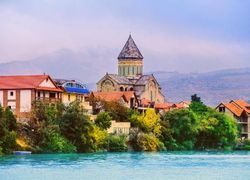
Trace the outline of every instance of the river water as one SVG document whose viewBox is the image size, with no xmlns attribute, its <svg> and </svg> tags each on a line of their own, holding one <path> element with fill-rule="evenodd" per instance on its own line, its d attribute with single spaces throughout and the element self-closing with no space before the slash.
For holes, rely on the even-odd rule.
<svg viewBox="0 0 250 180">
<path fill-rule="evenodd" d="M 228 180 L 235 179 L 250 180 L 250 152 L 242 151 L 236 151 L 232 152 L 171 152 L 149 153 L 105 153 L 83 154 L 47 154 L 39 155 L 17 156 L 12 155 L 0 157 L 0 180 L 72 180 L 76 179 L 87 180 L 95 179 L 108 180 L 113 180 L 117 179 L 126 180 L 138 179 L 149 180 L 154 179 L 159 180 L 163 179 L 180 180 L 192 179 L 203 180 L 201 179 L 210 180 L 223 179 Z"/>
</svg>

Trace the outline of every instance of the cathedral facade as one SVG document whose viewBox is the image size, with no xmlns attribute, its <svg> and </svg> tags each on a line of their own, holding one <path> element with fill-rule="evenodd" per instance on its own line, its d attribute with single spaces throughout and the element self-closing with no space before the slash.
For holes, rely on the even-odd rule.
<svg viewBox="0 0 250 180">
<path fill-rule="evenodd" d="M 163 103 L 165 99 L 161 91 L 161 88 L 159 84 L 153 74 L 147 75 L 143 74 L 143 57 L 141 53 L 133 40 L 131 34 L 123 48 L 118 57 L 118 74 L 110 74 L 108 73 L 102 78 L 97 82 L 97 91 L 101 92 L 124 91 L 134 91 L 136 95 L 139 100 L 145 100 L 156 103 Z"/>
</svg>

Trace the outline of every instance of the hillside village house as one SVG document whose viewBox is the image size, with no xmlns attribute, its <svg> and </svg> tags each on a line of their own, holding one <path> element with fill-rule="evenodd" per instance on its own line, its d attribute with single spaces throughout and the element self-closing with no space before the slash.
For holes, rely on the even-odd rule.
<svg viewBox="0 0 250 180">
<path fill-rule="evenodd" d="M 77 81 L 73 80 L 58 79 L 54 79 L 54 81 L 58 87 L 59 87 L 63 90 L 62 97 L 61 99 L 63 104 L 67 105 L 77 100 L 78 101 L 79 101 L 81 106 L 86 110 L 87 110 L 88 114 L 91 114 L 92 112 L 92 106 L 90 106 L 89 102 L 86 101 L 87 96 L 91 93 L 90 92 L 88 88 L 83 84 Z"/>
<path fill-rule="evenodd" d="M 36 100 L 40 100 L 47 103 L 53 104 L 59 101 L 60 103 L 62 90 L 56 86 L 56 85 L 53 81 L 50 76 L 46 75 L 24 75 L 22 76 L 0 76 L 0 103 L 4 108 L 9 107 L 16 116 L 18 121 L 28 120 L 30 117 L 32 109 L 32 103 Z"/>
<path fill-rule="evenodd" d="M 162 114 L 171 110 L 178 109 L 183 109 L 188 108 L 191 103 L 190 101 L 182 101 L 178 103 L 171 103 L 167 102 L 163 103 L 156 103 L 154 106 L 154 107 L 156 110 L 158 112 Z"/>
<path fill-rule="evenodd" d="M 241 137 L 242 139 L 246 139 L 250 138 L 250 104 L 243 100 L 233 100 L 228 103 L 220 103 L 216 108 L 219 112 L 223 112 L 228 114 L 234 118 L 236 120 L 240 127 L 241 132 Z"/>
<path fill-rule="evenodd" d="M 136 45 L 134 41 L 130 35 L 125 45 L 120 53 L 118 57 L 118 74 L 112 74 L 106 73 L 106 75 L 98 81 L 97 86 L 97 92 L 111 92 L 118 91 L 122 92 L 127 91 L 134 91 L 138 100 L 146 99 L 151 102 L 162 103 L 164 102 L 164 96 L 161 91 L 161 88 L 155 77 L 151 74 L 152 75 L 143 75 L 143 57 Z"/>
<path fill-rule="evenodd" d="M 97 99 L 103 100 L 108 102 L 113 101 L 119 102 L 121 104 L 128 108 L 135 109 L 133 108 L 137 108 L 139 103 L 135 93 L 132 91 L 121 92 L 117 91 L 112 91 L 114 92 L 92 92 L 91 95 L 92 96 Z"/>
</svg>

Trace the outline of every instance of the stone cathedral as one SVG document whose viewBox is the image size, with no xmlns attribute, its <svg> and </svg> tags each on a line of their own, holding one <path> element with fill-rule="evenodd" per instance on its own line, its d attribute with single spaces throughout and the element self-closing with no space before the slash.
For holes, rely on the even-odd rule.
<svg viewBox="0 0 250 180">
<path fill-rule="evenodd" d="M 126 43 L 123 48 L 118 57 L 118 74 L 110 74 L 108 73 L 102 78 L 97 82 L 97 90 L 100 92 L 126 91 L 134 91 L 136 95 L 139 100 L 145 100 L 156 103 L 164 103 L 164 96 L 161 91 L 161 88 L 159 84 L 153 74 L 147 75 L 143 74 L 143 57 L 141 53 L 135 43 L 131 35 L 130 35 Z"/>
</svg>

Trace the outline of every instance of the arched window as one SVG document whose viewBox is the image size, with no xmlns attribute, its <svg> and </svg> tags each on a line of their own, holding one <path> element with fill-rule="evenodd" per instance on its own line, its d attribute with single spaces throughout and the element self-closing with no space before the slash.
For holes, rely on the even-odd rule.
<svg viewBox="0 0 250 180">
<path fill-rule="evenodd" d="M 124 88 L 122 87 L 120 87 L 120 91 L 124 91 Z"/>
<path fill-rule="evenodd" d="M 126 86 L 125 91 L 128 91 L 128 88 Z"/>
<path fill-rule="evenodd" d="M 130 91 L 133 91 L 133 87 L 132 88 L 131 86 Z"/>
</svg>

